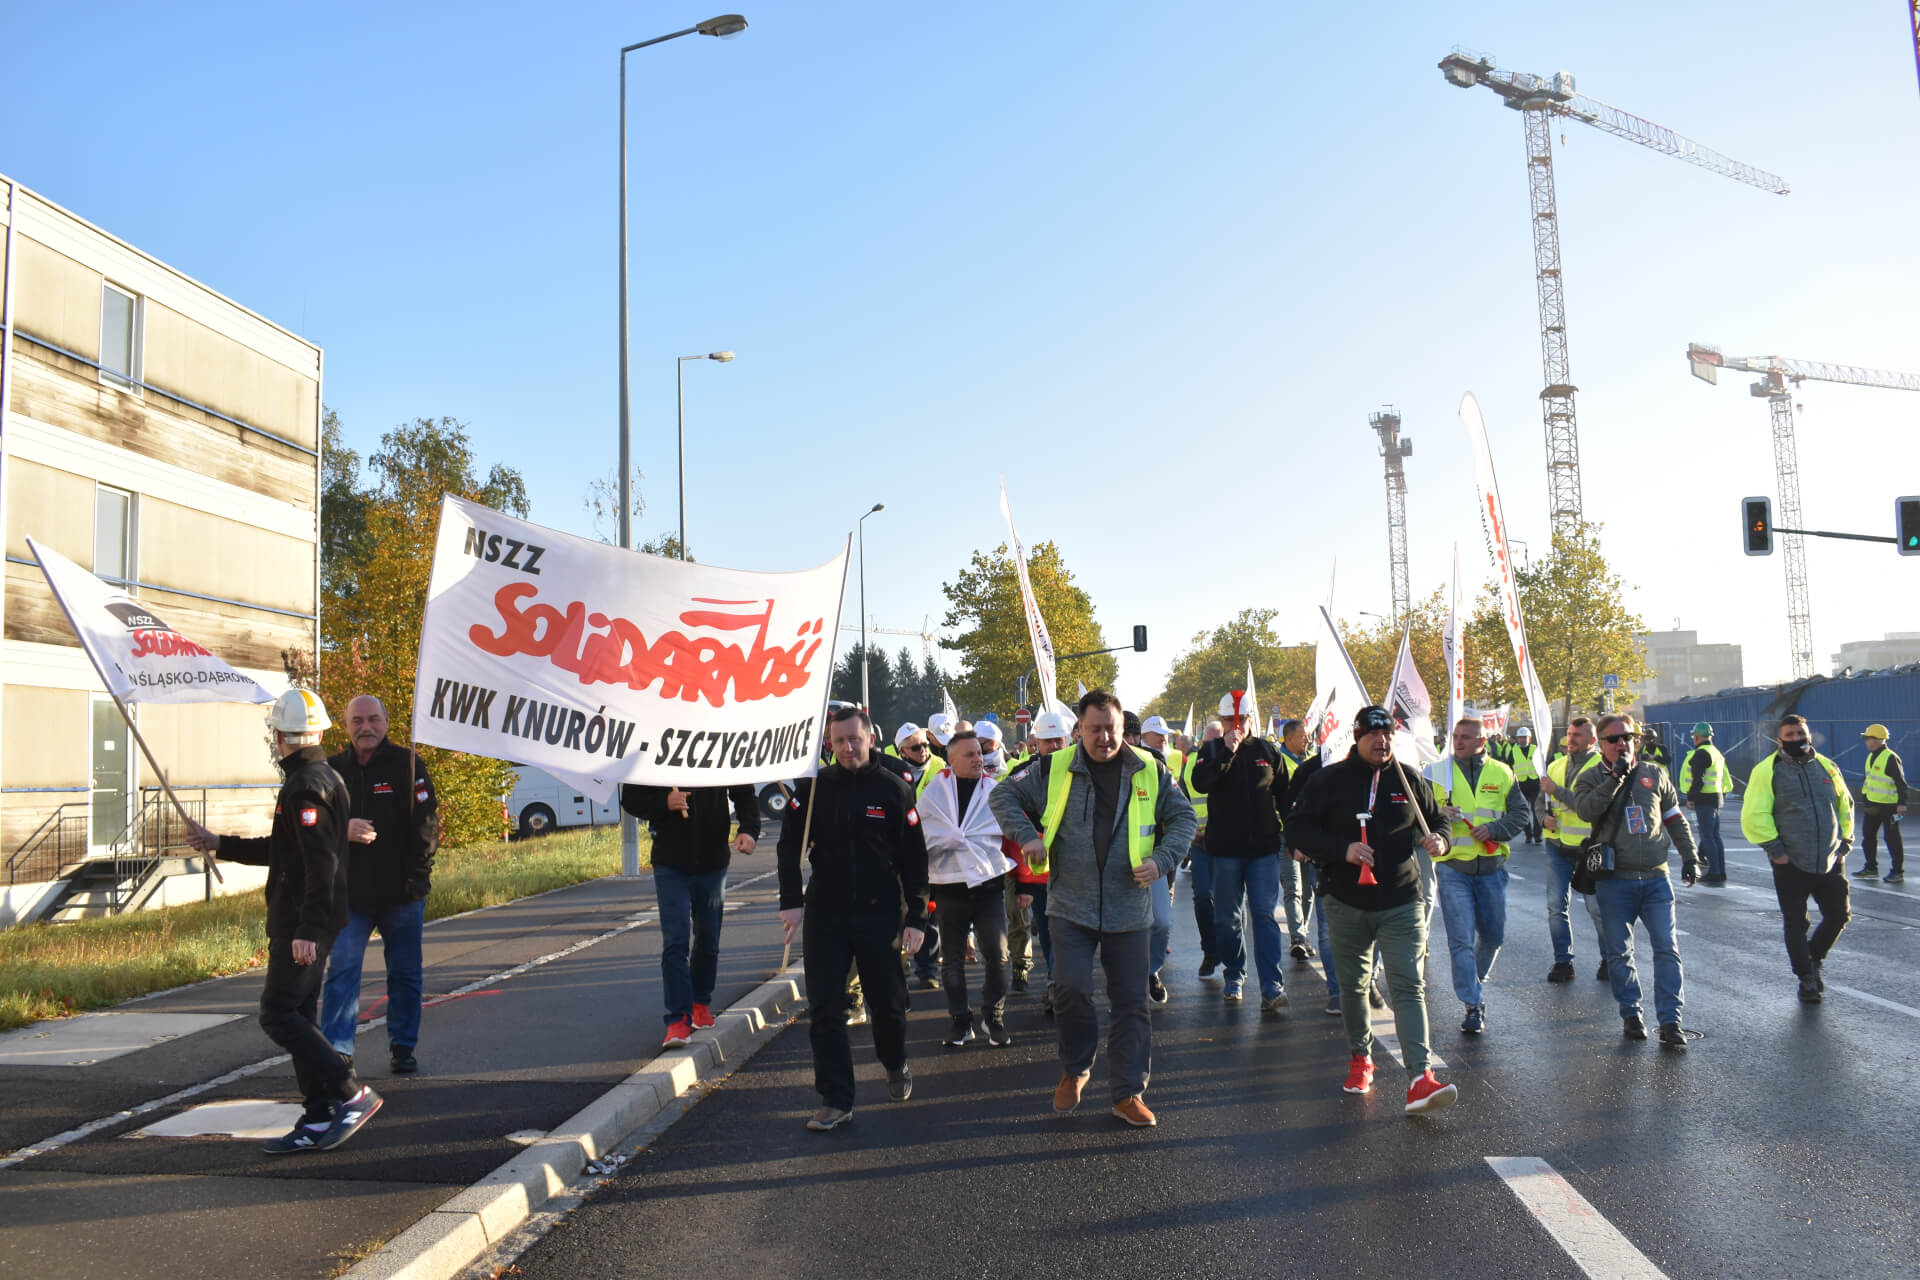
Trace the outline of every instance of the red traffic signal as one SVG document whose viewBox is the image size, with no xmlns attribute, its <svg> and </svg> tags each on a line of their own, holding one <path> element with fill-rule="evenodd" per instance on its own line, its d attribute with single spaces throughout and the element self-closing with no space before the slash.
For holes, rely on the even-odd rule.
<svg viewBox="0 0 1920 1280">
<path fill-rule="evenodd" d="M 1773 528 L 1770 499 L 1765 497 L 1749 497 L 1742 500 L 1743 535 L 1745 554 L 1749 556 L 1761 556 L 1773 554 Z"/>
</svg>

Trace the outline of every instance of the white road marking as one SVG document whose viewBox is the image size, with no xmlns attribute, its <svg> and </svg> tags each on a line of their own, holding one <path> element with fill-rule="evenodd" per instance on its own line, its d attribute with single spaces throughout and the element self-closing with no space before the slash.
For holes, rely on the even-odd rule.
<svg viewBox="0 0 1920 1280">
<path fill-rule="evenodd" d="M 214 1137 L 261 1140 L 278 1137 L 290 1131 L 301 1119 L 304 1109 L 301 1103 L 287 1103 L 261 1099 L 233 1099 L 213 1102 L 194 1107 L 136 1131 L 133 1137 Z"/>
<path fill-rule="evenodd" d="M 1887 999 L 1838 982 L 1826 981 L 1824 990 L 1840 992 L 1886 1009 L 1920 1020 L 1920 1009 Z M 1698 937 L 1698 942 L 1711 947 L 1720 947 L 1736 951 L 1741 950 L 1726 943 Z M 1694 937 L 1686 931 L 1676 928 L 1675 937 Z M 1847 949 L 1835 947 L 1836 951 L 1845 954 Z"/>
<path fill-rule="evenodd" d="M 15 1167 L 34 1157 L 72 1143 L 101 1130 L 142 1115 L 149 1114 L 290 1061 L 289 1055 L 281 1054 L 240 1067 L 216 1077 L 86 1123 L 0 1156 L 0 1169 Z M 652 921 L 653 915 L 640 912 L 613 929 L 458 988 L 446 996 L 460 996 L 500 983 L 618 936 Z M 385 1023 L 384 1017 L 363 1022 L 357 1032 L 362 1034 Z M 742 888 L 777 874 L 770 871 L 740 882 Z"/>
<path fill-rule="evenodd" d="M 61 1019 L 51 1019 L 0 1035 L 0 1066 L 53 1067 L 85 1067 L 139 1051 L 196 1032 L 237 1020 L 240 1014 L 177 1014 L 130 1012 L 94 1012 Z"/>
<path fill-rule="evenodd" d="M 1545 1160 L 1534 1156 L 1514 1157 L 1488 1156 L 1485 1162 L 1500 1176 L 1519 1201 L 1587 1276 L 1600 1280 L 1666 1280 L 1665 1274 L 1639 1251 Z"/>
</svg>

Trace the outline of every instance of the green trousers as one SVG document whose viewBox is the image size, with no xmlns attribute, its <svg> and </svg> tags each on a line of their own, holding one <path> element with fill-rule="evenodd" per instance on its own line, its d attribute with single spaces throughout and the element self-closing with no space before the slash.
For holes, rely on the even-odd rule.
<svg viewBox="0 0 1920 1280">
<path fill-rule="evenodd" d="M 1022 888 L 1009 872 L 1005 878 L 1005 902 L 1008 925 L 1007 936 L 1013 976 L 1025 977 L 1030 970 L 1032 963 L 1032 934 L 1029 909 L 1020 907 L 1017 900 Z"/>
<path fill-rule="evenodd" d="M 1352 1055 L 1370 1055 L 1372 1044 L 1368 991 L 1377 951 L 1383 963 L 1404 1064 L 1415 1078 L 1430 1067 L 1429 1022 L 1424 1000 L 1424 967 L 1428 944 L 1427 910 L 1420 900 L 1383 911 L 1363 911 L 1327 895 L 1320 900 L 1328 927 L 1336 975 L 1340 985 L 1341 1011 Z"/>
</svg>

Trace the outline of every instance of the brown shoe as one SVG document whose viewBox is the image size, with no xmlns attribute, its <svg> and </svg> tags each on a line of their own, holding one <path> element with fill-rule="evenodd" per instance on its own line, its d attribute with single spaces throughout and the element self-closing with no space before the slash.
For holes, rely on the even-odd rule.
<svg viewBox="0 0 1920 1280">
<path fill-rule="evenodd" d="M 1069 1074 L 1064 1074 L 1053 1095 L 1053 1104 L 1056 1114 L 1066 1114 L 1072 1112 L 1080 1102 L 1082 1091 L 1088 1077 L 1084 1075 L 1077 1076 Z"/>
<path fill-rule="evenodd" d="M 1117 1102 L 1112 1110 L 1113 1116 L 1134 1127 L 1153 1127 L 1158 1123 L 1154 1114 L 1146 1105 L 1141 1095 L 1135 1095 Z"/>
</svg>

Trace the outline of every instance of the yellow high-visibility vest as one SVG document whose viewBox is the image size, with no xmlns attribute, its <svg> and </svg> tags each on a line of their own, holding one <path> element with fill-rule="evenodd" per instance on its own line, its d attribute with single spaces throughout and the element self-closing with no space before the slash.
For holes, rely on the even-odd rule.
<svg viewBox="0 0 1920 1280">
<path fill-rule="evenodd" d="M 1156 831 L 1160 763 L 1152 754 L 1141 748 L 1130 748 L 1141 761 L 1144 768 L 1132 775 L 1126 818 L 1130 865 L 1137 868 L 1152 856 Z M 1055 752 L 1050 762 L 1047 801 L 1042 824 L 1046 852 L 1039 858 L 1029 857 L 1029 869 L 1036 874 L 1046 874 L 1049 869 L 1051 846 L 1063 822 L 1071 785 L 1071 761 L 1080 757 L 1081 747 L 1077 746 Z"/>
<path fill-rule="evenodd" d="M 1694 750 L 1705 750 L 1709 755 L 1709 765 L 1704 772 L 1701 790 L 1707 794 L 1723 795 L 1733 790 L 1724 755 L 1710 742 Z M 1691 789 L 1694 751 L 1688 751 L 1678 781 L 1678 789 L 1683 800 Z"/>
<path fill-rule="evenodd" d="M 1505 842 L 1497 843 L 1493 849 L 1487 849 L 1472 834 L 1472 827 L 1487 825 L 1504 817 L 1508 796 L 1515 783 L 1514 773 L 1502 761 L 1483 759 L 1478 785 L 1471 788 L 1457 760 L 1450 761 L 1451 771 L 1449 782 L 1439 786 L 1448 803 L 1461 810 L 1466 819 L 1452 822 L 1449 851 L 1433 861 L 1466 860 L 1482 856 L 1507 857 L 1511 851 Z"/>
<path fill-rule="evenodd" d="M 1889 771 L 1891 762 L 1900 759 L 1891 749 L 1882 747 L 1879 751 L 1869 753 L 1862 789 L 1862 798 L 1867 803 L 1878 805 L 1895 805 L 1899 803 L 1899 794 Z"/>
</svg>

